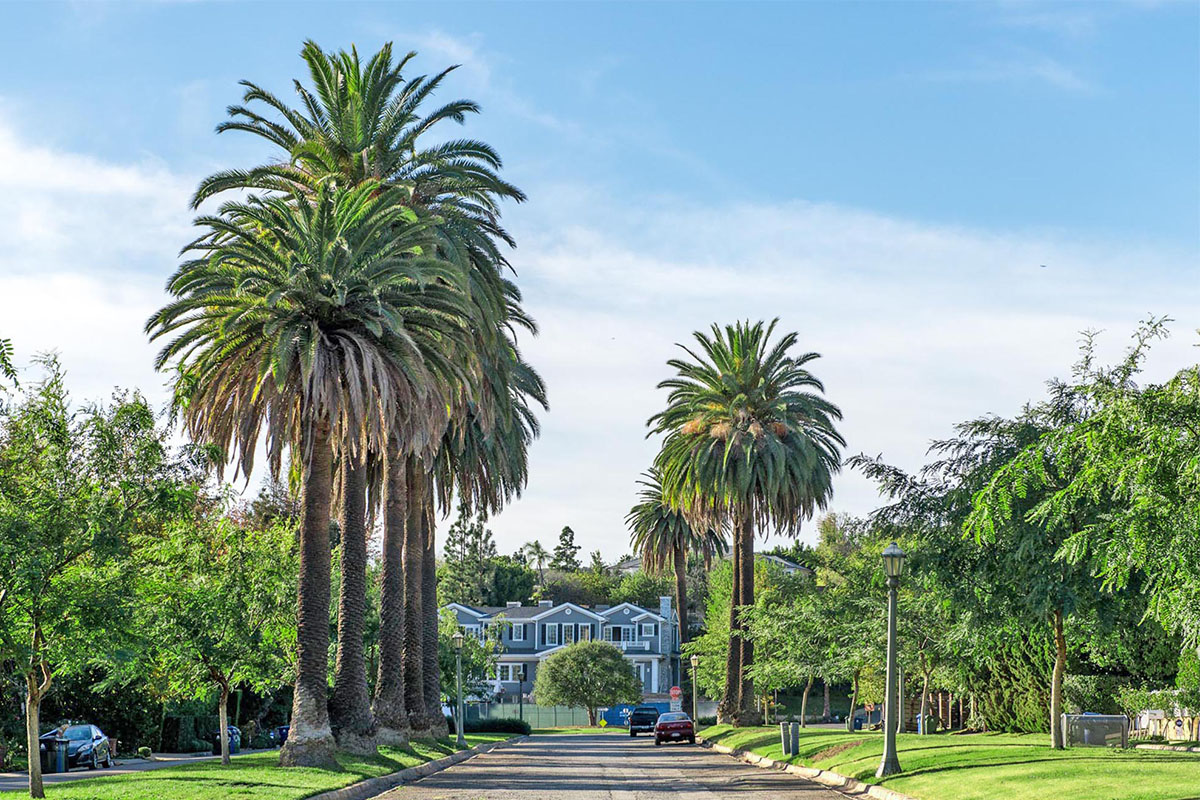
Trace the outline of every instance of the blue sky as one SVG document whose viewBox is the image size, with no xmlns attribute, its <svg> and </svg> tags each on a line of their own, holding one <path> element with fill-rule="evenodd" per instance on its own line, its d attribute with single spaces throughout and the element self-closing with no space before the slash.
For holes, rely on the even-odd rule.
<svg viewBox="0 0 1200 800">
<path fill-rule="evenodd" d="M 460 63 L 443 96 L 469 96 L 485 107 L 466 132 L 494 143 L 531 201 L 506 212 L 520 245 L 513 260 L 544 334 L 525 349 L 549 380 L 552 404 L 526 496 L 492 523 L 504 550 L 536 536 L 548 545 L 564 523 L 611 558 L 625 551 L 622 517 L 655 444 L 643 440 L 643 423 L 663 399 L 654 389 L 675 342 L 713 321 L 777 316 L 823 357 L 816 368 L 845 412 L 849 452 L 876 452 L 915 468 L 926 444 L 959 420 L 987 412 L 1010 413 L 1071 364 L 1080 329 L 1106 329 L 1105 345 L 1117 354 L 1133 326 L 1150 312 L 1172 314 L 1176 336 L 1158 349 L 1150 370 L 1163 374 L 1193 360 L 1200 310 L 1200 6 L 1194 3 L 770 3 L 110 4 L 80 3 L 0 5 L 0 43 L 9 66 L 0 72 L 0 240 L 0 329 L 25 357 L 46 347 L 60 349 L 82 397 L 102 397 L 115 383 L 161 395 L 140 330 L 188 233 L 187 193 L 206 171 L 259 161 L 267 152 L 249 138 L 211 133 L 245 77 L 284 93 L 300 71 L 301 40 L 371 52 L 386 40 L 418 52 L 422 72 Z M 873 488 L 858 476 L 840 477 L 833 507 L 861 513 L 875 505 Z"/>
</svg>

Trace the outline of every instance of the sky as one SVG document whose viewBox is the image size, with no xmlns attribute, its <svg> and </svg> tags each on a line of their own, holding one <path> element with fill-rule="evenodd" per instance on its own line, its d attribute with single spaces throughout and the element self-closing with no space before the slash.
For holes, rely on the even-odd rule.
<svg viewBox="0 0 1200 800">
<path fill-rule="evenodd" d="M 656 385 L 693 331 L 741 319 L 773 319 L 799 334 L 799 349 L 822 354 L 811 367 L 844 415 L 845 455 L 868 453 L 915 471 L 930 441 L 950 435 L 954 423 L 990 413 L 1011 414 L 1043 394 L 1046 379 L 1069 374 L 1083 330 L 1099 330 L 1102 356 L 1118 359 L 1140 319 L 1168 314 L 1173 336 L 1153 349 L 1146 378 L 1159 379 L 1197 360 L 1200 322 L 1200 4 L 1163 2 L 753 3 L 80 3 L 0 3 L 0 316 L 0 337 L 11 338 L 23 366 L 38 352 L 58 351 L 77 401 L 103 400 L 117 387 L 137 387 L 159 405 L 166 395 L 141 326 L 165 298 L 163 287 L 190 235 L 189 193 L 208 172 L 262 162 L 274 153 L 246 135 L 213 133 L 246 78 L 289 97 L 303 40 L 370 53 L 389 40 L 424 74 L 457 64 L 438 99 L 472 98 L 484 111 L 453 132 L 490 141 L 505 158 L 504 176 L 528 193 L 528 202 L 505 206 L 505 221 L 519 243 L 510 260 L 541 335 L 522 342 L 523 352 L 548 382 L 550 402 L 523 495 L 489 522 L 502 553 L 535 538 L 550 548 L 566 524 L 584 549 L 615 559 L 630 549 L 623 519 L 657 447 L 644 424 L 666 399 Z M 881 503 L 871 482 L 848 470 L 836 478 L 830 509 L 862 515 Z"/>
</svg>

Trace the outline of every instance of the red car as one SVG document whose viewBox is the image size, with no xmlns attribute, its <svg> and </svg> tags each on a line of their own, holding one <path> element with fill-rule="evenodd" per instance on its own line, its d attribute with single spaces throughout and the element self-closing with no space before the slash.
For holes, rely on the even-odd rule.
<svg viewBox="0 0 1200 800">
<path fill-rule="evenodd" d="M 655 745 L 659 746 L 666 742 L 677 741 L 685 741 L 695 744 L 695 730 L 693 722 L 687 714 L 682 712 L 669 712 L 659 716 L 654 729 Z"/>
</svg>

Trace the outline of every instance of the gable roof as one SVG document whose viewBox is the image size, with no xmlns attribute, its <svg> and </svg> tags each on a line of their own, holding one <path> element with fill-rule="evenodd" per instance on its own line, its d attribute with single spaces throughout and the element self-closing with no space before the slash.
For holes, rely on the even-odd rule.
<svg viewBox="0 0 1200 800">
<path fill-rule="evenodd" d="M 480 619 L 490 616 L 484 611 L 467 606 L 463 604 L 454 602 L 448 604 L 443 608 L 452 609 L 458 611 L 462 611 L 472 615 Z"/>
<path fill-rule="evenodd" d="M 603 616 L 591 610 L 575 604 L 568 602 L 546 608 L 542 613 L 532 616 L 531 619 L 536 620 L 565 609 L 569 609 L 581 612 L 600 621 L 604 620 Z"/>
<path fill-rule="evenodd" d="M 660 621 L 665 618 L 652 611 L 628 602 L 624 602 L 600 613 L 608 620 L 613 613 L 621 609 L 628 608 L 633 616 L 631 616 L 631 620 L 647 615 L 652 616 Z"/>
</svg>

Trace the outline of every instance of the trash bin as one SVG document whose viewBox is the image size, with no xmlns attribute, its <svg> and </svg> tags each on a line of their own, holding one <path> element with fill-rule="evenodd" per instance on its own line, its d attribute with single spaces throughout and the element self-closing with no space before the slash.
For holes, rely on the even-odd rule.
<svg viewBox="0 0 1200 800">
<path fill-rule="evenodd" d="M 48 747 L 46 741 L 39 742 L 39 749 L 41 769 L 42 774 L 52 774 L 55 772 L 56 760 L 54 756 L 54 748 Z"/>
<path fill-rule="evenodd" d="M 853 721 L 853 730 L 857 731 L 861 731 L 863 728 L 863 720 L 860 718 L 855 718 Z"/>
<path fill-rule="evenodd" d="M 231 755 L 240 753 L 241 736 L 239 731 L 236 729 L 231 729 L 230 734 L 230 751 Z"/>
<path fill-rule="evenodd" d="M 287 739 L 290 728 L 290 726 L 286 725 L 284 726 L 280 726 L 276 728 L 276 744 L 281 747 L 285 744 Z"/>
<path fill-rule="evenodd" d="M 55 772 L 64 773 L 68 771 L 68 752 L 69 740 L 65 738 L 55 738 L 56 751 L 55 756 Z"/>
</svg>

